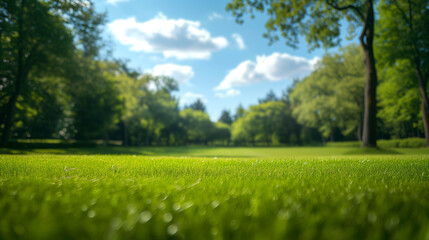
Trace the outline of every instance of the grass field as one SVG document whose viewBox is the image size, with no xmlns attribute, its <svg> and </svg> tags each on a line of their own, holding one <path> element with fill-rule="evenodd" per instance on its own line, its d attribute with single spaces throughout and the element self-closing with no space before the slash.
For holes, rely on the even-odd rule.
<svg viewBox="0 0 429 240">
<path fill-rule="evenodd" d="M 0 162 L 0 239 L 364 239 L 429 239 L 429 149 L 395 149 L 367 154 L 357 149 L 349 148 L 212 148 L 208 147 L 168 148 L 147 148 L 42 149 L 25 150 L 1 149 Z"/>
</svg>

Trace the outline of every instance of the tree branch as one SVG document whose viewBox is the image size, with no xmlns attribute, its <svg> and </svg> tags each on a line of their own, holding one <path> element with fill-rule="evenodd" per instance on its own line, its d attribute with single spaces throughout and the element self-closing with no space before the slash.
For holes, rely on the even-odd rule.
<svg viewBox="0 0 429 240">
<path fill-rule="evenodd" d="M 339 11 L 351 9 L 352 10 L 357 14 L 362 21 L 365 21 L 365 18 L 361 11 L 355 6 L 351 4 L 349 5 L 343 6 L 339 6 L 334 3 L 330 0 L 326 0 L 326 3 L 330 6 Z"/>
<path fill-rule="evenodd" d="M 364 21 L 364 26 L 359 38 L 364 49 L 367 49 L 367 43 L 365 43 L 365 32 L 367 31 L 368 27 L 368 15 Z"/>
<path fill-rule="evenodd" d="M 397 1 L 395 0 L 394 3 L 394 4 L 401 14 L 405 22 L 409 25 L 411 30 L 412 30 L 412 27 L 410 25 L 410 18 L 409 20 L 405 12 L 399 5 Z M 410 10 L 411 12 L 411 9 Z"/>
</svg>

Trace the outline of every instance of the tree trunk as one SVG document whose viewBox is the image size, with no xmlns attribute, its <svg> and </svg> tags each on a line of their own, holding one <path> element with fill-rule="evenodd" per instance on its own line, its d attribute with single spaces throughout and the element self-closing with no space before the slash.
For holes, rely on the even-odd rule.
<svg viewBox="0 0 429 240">
<path fill-rule="evenodd" d="M 427 82 L 423 77 L 421 72 L 419 68 L 417 68 L 416 71 L 418 77 L 419 85 L 419 89 L 422 97 L 421 102 L 422 117 L 424 128 L 425 138 L 426 140 L 426 144 L 429 148 L 429 104 L 427 92 L 426 93 Z"/>
<path fill-rule="evenodd" d="M 149 146 L 150 134 L 151 128 L 151 124 L 150 122 L 147 130 L 147 133 L 145 137 L 145 146 Z"/>
<path fill-rule="evenodd" d="M 356 135 L 357 133 L 357 139 L 360 143 L 362 140 L 362 126 L 361 119 L 358 124 L 357 130 Z"/>
<path fill-rule="evenodd" d="M 377 77 L 374 54 L 373 49 L 374 25 L 374 8 L 372 0 L 367 0 L 367 11 L 364 28 L 360 38 L 361 44 L 364 52 L 366 69 L 366 83 L 364 97 L 365 97 L 364 101 L 365 107 L 364 111 L 363 130 L 363 134 L 362 138 L 363 143 L 363 147 L 377 147 L 376 138 L 376 97 Z"/>
<path fill-rule="evenodd" d="M 21 6 L 20 12 L 18 18 L 18 51 L 17 68 L 15 88 L 7 104 L 6 111 L 4 112 L 5 116 L 1 116 L 5 119 L 1 142 L 1 146 L 7 146 L 15 112 L 17 99 L 21 92 L 24 83 L 28 73 L 28 71 L 25 71 L 24 64 L 24 48 L 23 44 L 24 40 L 24 31 L 23 27 L 24 15 L 25 0 L 21 0 Z"/>
<path fill-rule="evenodd" d="M 123 121 L 123 143 L 122 141 L 123 146 L 128 146 L 128 136 L 126 123 L 127 122 Z"/>
</svg>

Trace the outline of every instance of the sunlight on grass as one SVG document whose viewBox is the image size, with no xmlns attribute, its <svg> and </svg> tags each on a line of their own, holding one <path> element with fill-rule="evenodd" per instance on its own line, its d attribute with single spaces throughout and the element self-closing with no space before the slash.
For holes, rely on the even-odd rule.
<svg viewBox="0 0 429 240">
<path fill-rule="evenodd" d="M 178 155 L 182 156 L 86 155 L 0 155 L 0 239 L 29 238 L 33 239 L 62 238 L 153 239 L 179 238 L 194 239 L 298 239 L 360 239 L 364 238 L 379 239 L 391 238 L 406 239 L 424 239 L 429 232 L 429 176 L 429 155 L 384 155 L 340 156 L 346 149 L 296 148 L 292 149 L 272 148 L 212 148 L 184 148 L 181 153 L 178 148 L 151 148 L 145 150 L 153 154 Z M 335 155 L 316 157 L 319 152 Z M 197 155 L 215 156 L 219 157 L 198 157 Z M 221 158 L 221 154 L 232 157 Z M 271 157 L 257 157 L 266 154 Z M 244 158 L 250 155 L 256 158 Z"/>
</svg>

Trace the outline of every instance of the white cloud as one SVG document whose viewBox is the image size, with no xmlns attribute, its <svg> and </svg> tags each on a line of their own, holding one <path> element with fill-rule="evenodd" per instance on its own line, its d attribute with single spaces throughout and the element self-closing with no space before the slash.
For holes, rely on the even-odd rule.
<svg viewBox="0 0 429 240">
<path fill-rule="evenodd" d="M 115 5 L 120 2 L 126 2 L 130 0 L 107 0 L 107 3 L 113 5 Z"/>
<path fill-rule="evenodd" d="M 239 49 L 241 50 L 246 48 L 244 41 L 241 35 L 240 35 L 236 33 L 232 34 L 232 36 L 236 42 L 237 44 Z"/>
<path fill-rule="evenodd" d="M 203 103 L 207 103 L 208 102 L 206 98 L 205 98 L 203 94 L 199 94 L 190 92 L 186 92 L 180 99 L 180 103 L 182 106 L 190 104 L 194 102 L 198 99 L 200 99 Z"/>
<path fill-rule="evenodd" d="M 170 77 L 176 80 L 179 84 L 183 84 L 190 85 L 190 81 L 194 76 L 194 72 L 191 66 L 182 65 L 170 64 L 158 64 L 160 65 L 155 65 L 152 70 L 145 71 L 157 76 L 165 76 Z"/>
<path fill-rule="evenodd" d="M 130 45 L 131 51 L 140 51 L 152 53 L 162 53 L 165 58 L 174 57 L 178 59 L 210 59 L 212 52 L 225 48 L 228 44 L 227 38 L 221 37 L 211 37 L 210 32 L 200 27 L 200 22 L 183 19 L 169 19 L 160 12 L 156 17 L 145 22 L 137 22 L 134 17 L 116 20 L 107 25 L 119 42 L 125 45 Z"/>
<path fill-rule="evenodd" d="M 302 57 L 292 56 L 288 54 L 274 53 L 266 57 L 265 55 L 256 57 L 256 62 L 249 60 L 247 60 L 239 64 L 235 69 L 231 70 L 219 85 L 214 89 L 219 91 L 232 89 L 234 87 L 239 87 L 253 84 L 255 83 L 267 81 L 272 82 L 289 79 L 296 77 L 302 77 L 312 72 L 316 63 L 320 60 L 317 56 L 310 60 Z"/>
<path fill-rule="evenodd" d="M 216 12 L 214 12 L 210 15 L 209 15 L 208 19 L 211 21 L 218 19 L 223 19 L 223 16 L 220 14 Z"/>
<path fill-rule="evenodd" d="M 231 97 L 240 95 L 242 93 L 238 90 L 234 89 L 229 89 L 224 92 L 216 92 L 215 95 L 221 98 Z"/>
</svg>

